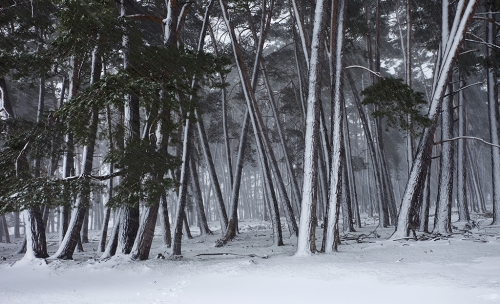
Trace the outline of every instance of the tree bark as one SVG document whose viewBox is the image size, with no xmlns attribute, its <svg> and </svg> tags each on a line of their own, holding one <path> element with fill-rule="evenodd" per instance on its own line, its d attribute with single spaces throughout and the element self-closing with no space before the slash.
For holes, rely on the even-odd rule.
<svg viewBox="0 0 500 304">
<path fill-rule="evenodd" d="M 487 69 L 488 106 L 489 110 L 490 138 L 490 142 L 496 145 L 500 144 L 499 134 L 500 128 L 500 117 L 498 101 L 497 79 L 494 67 L 490 65 Z M 492 180 L 492 192 L 493 218 L 492 225 L 496 225 L 500 224 L 500 148 L 491 146 Z M 496 30 L 493 22 L 487 22 L 487 44 L 495 45 Z M 492 3 L 488 7 L 488 17 L 491 20 L 495 20 L 492 11 L 494 9 Z M 490 46 L 486 46 L 486 54 L 488 58 L 494 54 Z"/>
<path fill-rule="evenodd" d="M 438 189 L 438 196 L 436 204 L 436 208 L 433 233 L 436 234 L 448 234 L 452 232 L 451 227 L 451 211 L 453 182 L 453 155 L 454 151 L 452 142 L 445 142 L 442 144 L 440 168 L 440 175 Z M 453 101 L 451 96 L 447 96 L 443 101 L 441 123 L 442 141 L 453 137 Z M 452 88 L 450 84 L 448 92 L 452 92 Z"/>
<path fill-rule="evenodd" d="M 212 235 L 213 233 L 208 226 L 206 215 L 204 210 L 203 201 L 201 195 L 201 191 L 199 183 L 199 179 L 195 160 L 193 156 L 191 156 L 190 163 L 189 169 L 190 167 L 191 187 L 193 194 L 193 198 L 195 202 L 198 224 L 200 231 L 200 235 Z"/>
<path fill-rule="evenodd" d="M 307 256 L 316 252 L 315 236 L 316 220 L 315 221 L 316 212 L 318 164 L 317 160 L 319 145 L 319 114 L 320 76 L 321 69 L 320 66 L 321 48 L 323 43 L 323 20 L 326 10 L 324 0 L 317 0 L 315 9 L 310 61 L 309 68 L 309 91 L 307 100 L 306 123 L 306 131 L 305 136 L 306 140 L 304 156 L 304 180 L 303 184 L 300 221 L 298 241 L 296 256 Z"/>
<path fill-rule="evenodd" d="M 466 184 L 466 143 L 464 139 L 460 139 L 462 140 L 458 140 L 457 147 L 457 204 L 459 217 L 459 221 L 469 221 L 470 219 L 468 207 Z M 464 91 L 460 90 L 458 93 L 458 136 L 461 137 L 466 135 L 466 125 Z M 461 75 L 459 75 L 460 88 L 464 87 L 466 84 Z"/>
</svg>

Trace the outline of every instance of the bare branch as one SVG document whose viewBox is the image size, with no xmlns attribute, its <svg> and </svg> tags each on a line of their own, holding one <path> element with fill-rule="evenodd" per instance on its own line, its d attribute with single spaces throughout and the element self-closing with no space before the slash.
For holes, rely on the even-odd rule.
<svg viewBox="0 0 500 304">
<path fill-rule="evenodd" d="M 477 137 L 469 136 L 463 136 L 459 137 L 455 137 L 450 139 L 446 139 L 438 142 L 435 142 L 434 145 L 442 144 L 443 143 L 457 140 L 464 139 L 469 139 L 476 140 L 488 145 L 495 147 L 500 148 L 500 145 L 498 145 L 488 142 L 483 139 Z"/>
<path fill-rule="evenodd" d="M 380 78 L 385 78 L 381 76 L 380 72 L 376 72 L 366 67 L 358 65 L 350 65 L 352 66 L 348 66 L 343 69 L 345 69 L 358 68 L 363 69 L 371 73 Z"/>
<path fill-rule="evenodd" d="M 118 171 L 111 174 L 99 176 L 93 175 L 82 174 L 77 176 L 73 176 L 61 179 L 62 180 L 66 181 L 70 181 L 80 179 L 91 179 L 103 181 L 101 180 L 107 180 L 115 177 L 124 175 L 127 171 L 125 170 L 120 170 L 122 171 Z"/>
<path fill-rule="evenodd" d="M 482 82 L 477 82 L 460 88 L 458 90 L 451 92 L 453 93 L 446 94 L 444 95 L 445 97 L 456 94 L 457 93 L 470 87 L 476 85 L 485 84 Z"/>
</svg>

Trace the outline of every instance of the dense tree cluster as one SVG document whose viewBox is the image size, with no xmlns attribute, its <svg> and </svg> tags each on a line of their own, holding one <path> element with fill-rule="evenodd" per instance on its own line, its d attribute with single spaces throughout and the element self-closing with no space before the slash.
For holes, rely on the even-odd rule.
<svg viewBox="0 0 500 304">
<path fill-rule="evenodd" d="M 498 57 L 497 33 L 499 5 L 496 1 L 324 0 L 201 1 L 71 0 L 4 1 L 0 1 L 0 210 L 4 227 L 12 226 L 19 238 L 19 212 L 23 212 L 26 257 L 47 258 L 45 231 L 60 232 L 60 246 L 53 258 L 72 259 L 75 248 L 88 240 L 88 228 L 101 229 L 100 249 L 107 258 L 119 252 L 141 260 L 148 259 L 155 228 L 161 226 L 164 242 L 175 256 L 181 255 L 182 235 L 190 236 L 189 225 L 196 223 L 202 234 L 212 234 L 207 222 L 219 220 L 221 236 L 215 246 L 223 246 L 238 233 L 238 219 L 262 217 L 272 223 L 274 245 L 283 245 L 282 219 L 290 234 L 298 237 L 297 255 L 336 251 L 341 231 L 350 232 L 361 226 L 360 212 L 376 217 L 381 227 L 395 226 L 394 238 L 406 238 L 412 232 L 447 234 L 452 231 L 451 214 L 456 205 L 460 222 L 470 222 L 470 213 L 488 213 L 487 197 L 491 197 L 493 224 L 500 222 L 500 181 L 499 110 L 497 89 Z M 316 249 L 316 229 L 323 226 L 322 247 Z M 486 142 L 491 150 L 477 150 L 472 138 Z M 113 230 L 106 229 L 113 214 Z M 472 103 L 472 96 L 485 102 Z M 434 215 L 434 227 L 427 222 Z"/>
</svg>

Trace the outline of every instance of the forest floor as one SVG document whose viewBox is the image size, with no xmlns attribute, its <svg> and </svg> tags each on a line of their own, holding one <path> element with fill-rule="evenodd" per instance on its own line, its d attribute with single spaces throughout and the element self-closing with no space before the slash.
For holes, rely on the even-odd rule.
<svg viewBox="0 0 500 304">
<path fill-rule="evenodd" d="M 0 303 L 230 303 L 349 303 L 470 303 L 500 303 L 500 228 L 475 227 L 470 233 L 421 241 L 411 240 L 387 241 L 394 228 L 376 229 L 376 236 L 374 223 L 366 219 L 362 229 L 345 237 L 336 254 L 318 254 L 308 257 L 294 257 L 296 238 L 285 238 L 285 246 L 272 246 L 271 230 L 267 222 L 241 220 L 239 237 L 222 248 L 215 248 L 214 244 L 219 235 L 196 237 L 183 241 L 183 258 L 175 261 L 168 258 L 169 249 L 162 245 L 160 233 L 156 237 L 148 261 L 131 261 L 127 256 L 119 255 L 105 261 L 99 261 L 100 253 L 96 252 L 99 233 L 92 231 L 90 243 L 84 245 L 85 252 L 75 252 L 74 261 L 22 261 L 23 255 L 13 255 L 21 240 L 17 238 L 13 244 L 0 243 L 0 267 Z M 58 243 L 56 234 L 48 234 L 49 254 L 55 253 Z M 322 230 L 317 228 L 318 246 Z M 201 254 L 227 253 L 232 255 L 202 255 Z M 167 259 L 156 259 L 160 252 Z M 479 220 L 484 226 L 490 220 Z M 197 235 L 197 230 L 193 227 L 193 235 Z"/>
</svg>

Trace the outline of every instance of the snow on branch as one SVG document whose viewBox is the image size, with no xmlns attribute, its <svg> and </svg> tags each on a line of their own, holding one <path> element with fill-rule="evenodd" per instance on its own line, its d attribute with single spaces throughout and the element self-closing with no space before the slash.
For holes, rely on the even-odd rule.
<svg viewBox="0 0 500 304">
<path fill-rule="evenodd" d="M 459 136 L 461 137 L 456 137 L 439 141 L 440 142 L 435 142 L 434 145 L 442 144 L 443 143 L 458 140 L 463 139 L 467 139 L 476 140 L 491 146 L 495 147 L 500 148 L 500 145 L 498 145 L 488 142 L 483 139 L 477 137 L 469 136 Z"/>
<path fill-rule="evenodd" d="M 376 72 L 366 67 L 358 65 L 350 65 L 352 66 L 348 66 L 343 69 L 345 69 L 358 68 L 363 69 L 371 73 L 380 78 L 384 78 L 382 77 L 380 72 Z"/>
<path fill-rule="evenodd" d="M 115 172 L 111 174 L 99 176 L 95 175 L 86 174 L 82 174 L 77 176 L 73 176 L 65 178 L 63 178 L 60 180 L 69 181 L 80 179 L 91 179 L 103 181 L 101 180 L 107 180 L 115 177 L 124 175 L 126 172 L 126 170 L 120 170 L 122 171 Z"/>
</svg>

